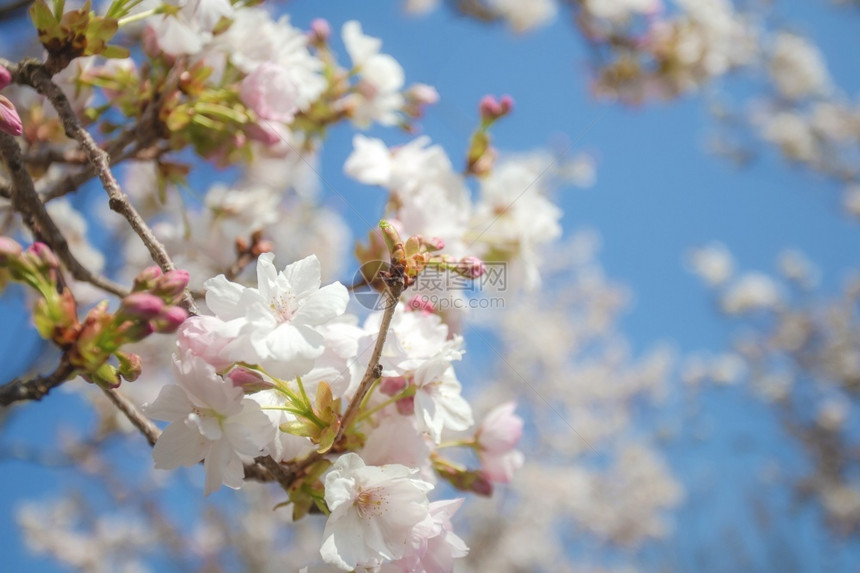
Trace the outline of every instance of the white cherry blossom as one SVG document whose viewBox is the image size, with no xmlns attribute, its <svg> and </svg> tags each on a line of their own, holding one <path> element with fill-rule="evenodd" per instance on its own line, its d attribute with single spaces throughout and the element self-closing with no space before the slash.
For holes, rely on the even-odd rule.
<svg viewBox="0 0 860 573">
<path fill-rule="evenodd" d="M 252 288 L 228 281 L 222 274 L 205 282 L 206 303 L 216 316 L 226 322 L 225 328 L 239 333 L 225 350 L 232 360 L 262 364 L 271 374 L 286 379 L 291 379 L 306 373 L 313 368 L 314 360 L 324 352 L 324 338 L 317 328 L 345 311 L 349 296 L 344 286 L 338 282 L 320 288 L 321 269 L 317 257 L 310 256 L 289 265 L 279 273 L 273 264 L 274 254 L 264 253 L 257 260 L 258 288 Z"/>
<path fill-rule="evenodd" d="M 398 559 L 404 556 L 410 548 L 416 526 L 430 527 L 427 492 L 434 488 L 431 484 L 416 477 L 416 470 L 397 464 L 378 466 L 367 466 L 358 454 L 348 453 L 339 458 L 325 479 L 325 500 L 331 512 L 326 522 L 320 554 L 325 561 L 349 571 L 360 565 L 377 565 L 380 561 Z"/>
<path fill-rule="evenodd" d="M 242 390 L 220 376 L 211 365 L 195 355 L 188 353 L 174 359 L 174 372 L 178 385 L 165 386 L 155 401 L 145 409 L 148 415 L 170 423 L 158 439 L 153 450 L 153 458 L 157 469 L 174 469 L 181 466 L 192 466 L 203 460 L 206 473 L 205 492 L 208 496 L 223 484 L 235 489 L 240 488 L 244 481 L 243 462 L 251 462 L 272 439 L 275 429 L 256 402 L 246 398 Z"/>
</svg>

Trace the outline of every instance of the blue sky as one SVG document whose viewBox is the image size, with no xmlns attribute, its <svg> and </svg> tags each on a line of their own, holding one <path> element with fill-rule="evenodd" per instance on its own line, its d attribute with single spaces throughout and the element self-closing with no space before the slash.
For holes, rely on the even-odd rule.
<svg viewBox="0 0 860 573">
<path fill-rule="evenodd" d="M 422 19 L 404 18 L 396 1 L 369 2 L 296 0 L 285 4 L 295 25 L 305 27 L 315 17 L 327 17 L 335 31 L 348 19 L 360 19 L 366 34 L 383 38 L 383 50 L 398 59 L 406 70 L 407 82 L 427 82 L 438 88 L 443 102 L 428 111 L 423 132 L 447 149 L 455 162 L 464 155 L 478 100 L 485 94 L 510 94 L 516 99 L 516 111 L 494 129 L 495 144 L 504 151 L 526 151 L 564 138 L 574 151 L 591 151 L 598 159 L 597 184 L 589 190 L 562 189 L 556 197 L 563 209 L 565 233 L 592 227 L 602 236 L 601 260 L 610 278 L 628 285 L 634 294 L 633 305 L 622 326 L 638 351 L 667 340 L 683 352 L 726 347 L 731 329 L 715 310 L 704 286 L 684 269 L 683 256 L 687 248 L 717 239 L 729 246 L 742 269 L 774 270 L 775 257 L 786 246 L 800 249 L 821 267 L 824 291 L 836 292 L 848 270 L 860 267 L 860 227 L 840 210 L 840 189 L 830 182 L 786 165 L 773 151 L 764 150 L 759 159 L 742 171 L 706 152 L 704 142 L 710 122 L 700 97 L 634 108 L 596 102 L 589 93 L 583 45 L 564 18 L 532 35 L 517 37 L 501 27 L 479 25 L 442 10 Z M 711 392 L 702 419 L 713 428 L 708 443 L 679 443 L 670 448 L 671 461 L 683 481 L 694 484 L 677 518 L 679 533 L 662 548 L 645 555 L 652 567 L 670 560 L 686 569 L 694 566 L 697 549 L 710 546 L 709 556 L 718 555 L 722 528 L 735 524 L 755 557 L 751 570 L 767 570 L 773 548 L 783 537 L 793 547 L 799 569 L 822 569 L 829 558 L 835 561 L 833 570 L 846 570 L 857 549 L 846 552 L 819 527 L 815 510 L 803 509 L 773 530 L 773 538 L 756 543 L 747 491 L 754 486 L 756 469 L 771 455 L 799 464 L 796 453 L 777 440 L 776 426 L 766 409 L 737 393 Z M 795 30 L 809 34 L 823 48 L 834 81 L 851 95 L 860 91 L 857 63 L 859 12 L 806 0 L 778 2 L 779 11 Z M 0 536 L 10 570 L 52 570 L 45 561 L 27 556 L 11 523 L 11 510 L 20 499 L 37 498 L 56 488 L 69 472 L 54 473 L 15 462 L 0 462 L 6 494 L 0 498 Z M 363 188 L 342 174 L 342 164 L 351 149 L 351 129 L 334 129 L 322 159 L 321 175 L 369 221 L 378 219 L 385 198 L 381 191 Z M 8 428 L 13 439 L 38 439 L 53 435 L 44 425 L 86 420 L 87 415 L 70 406 L 68 397 L 52 395 L 41 404 L 29 405 Z M 365 233 L 362 222 L 331 192 L 325 201 L 348 218 L 359 236 Z M 392 144 L 407 138 L 394 130 L 377 129 L 370 132 Z M 0 354 L 9 360 L 12 328 L 0 334 Z M 4 327 L 17 318 L 8 304 L 0 306 Z M 736 84 L 738 93 L 748 92 L 755 81 L 744 77 Z"/>
</svg>

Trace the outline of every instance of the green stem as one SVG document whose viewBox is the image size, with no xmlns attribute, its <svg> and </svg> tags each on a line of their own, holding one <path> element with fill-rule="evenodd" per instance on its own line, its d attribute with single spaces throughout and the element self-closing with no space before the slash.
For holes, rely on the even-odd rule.
<svg viewBox="0 0 860 573">
<path fill-rule="evenodd" d="M 443 442 L 436 446 L 437 450 L 442 448 L 455 447 L 466 447 L 475 448 L 477 444 L 473 437 L 468 439 L 454 440 L 446 442 Z"/>
<path fill-rule="evenodd" d="M 358 422 L 365 419 L 389 405 L 407 397 L 414 396 L 416 389 L 414 386 L 408 386 L 399 393 L 393 396 L 387 400 L 361 415 L 357 418 L 356 422 Z"/>
<path fill-rule="evenodd" d="M 122 27 L 122 26 L 142 20 L 157 13 L 158 9 L 154 8 L 155 9 L 146 10 L 136 14 L 128 16 L 119 20 L 118 21 L 118 27 Z"/>
</svg>

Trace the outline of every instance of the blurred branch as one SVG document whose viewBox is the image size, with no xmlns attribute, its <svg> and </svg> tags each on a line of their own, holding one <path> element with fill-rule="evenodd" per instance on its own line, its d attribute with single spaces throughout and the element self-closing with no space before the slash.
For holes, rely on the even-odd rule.
<svg viewBox="0 0 860 573">
<path fill-rule="evenodd" d="M 109 198 L 110 208 L 124 217 L 147 248 L 152 258 L 164 272 L 174 270 L 175 266 L 166 250 L 124 193 L 110 169 L 110 158 L 108 153 L 98 146 L 88 131 L 82 127 L 69 101 L 58 85 L 53 82 L 46 66 L 35 60 L 25 60 L 17 64 L 0 59 L 0 63 L 10 71 L 14 82 L 30 86 L 49 100 L 61 118 L 66 135 L 79 143 L 92 167 L 98 176 Z M 190 293 L 186 290 L 183 306 L 196 315 L 197 310 Z"/>
<path fill-rule="evenodd" d="M 25 10 L 34 0 L 15 0 L 0 7 L 0 21 L 9 20 L 22 16 Z"/>
<path fill-rule="evenodd" d="M 51 374 L 34 378 L 28 380 L 17 378 L 0 387 L 0 406 L 7 406 L 17 401 L 32 400 L 40 400 L 52 390 L 70 378 L 74 374 L 74 369 L 68 362 L 64 356 L 56 370 Z"/>
<path fill-rule="evenodd" d="M 36 191 L 31 177 L 25 167 L 20 148 L 13 136 L 0 132 L 0 153 L 12 179 L 11 198 L 15 210 L 20 212 L 25 223 L 37 239 L 42 240 L 49 245 L 66 267 L 77 280 L 89 283 L 105 291 L 120 297 L 127 295 L 128 290 L 116 283 L 93 273 L 81 264 L 70 251 L 67 241 L 47 211 Z"/>
</svg>

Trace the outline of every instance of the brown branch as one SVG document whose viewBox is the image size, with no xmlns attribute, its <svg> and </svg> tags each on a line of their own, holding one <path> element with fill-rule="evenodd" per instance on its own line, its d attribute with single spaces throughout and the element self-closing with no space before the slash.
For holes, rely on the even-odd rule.
<svg viewBox="0 0 860 573">
<path fill-rule="evenodd" d="M 341 421 L 341 425 L 333 443 L 337 443 L 348 429 L 358 412 L 361 404 L 373 384 L 381 375 L 381 366 L 379 362 L 389 329 L 397 304 L 405 288 L 404 278 L 398 274 L 386 279 L 387 289 L 382 293 L 386 298 L 386 304 L 381 321 L 378 335 L 368 366 L 356 392 L 348 406 Z"/>
<path fill-rule="evenodd" d="M 34 60 L 24 60 L 20 64 L 7 66 L 12 75 L 13 81 L 30 86 L 50 101 L 61 119 L 66 135 L 79 143 L 92 167 L 96 172 L 109 198 L 110 208 L 124 217 L 147 248 L 152 258 L 164 272 L 174 270 L 175 266 L 166 250 L 124 193 L 110 169 L 110 159 L 108 153 L 99 147 L 87 130 L 82 127 L 64 92 L 51 80 L 51 75 L 43 64 Z M 190 294 L 186 289 L 183 305 L 191 312 L 196 314 L 196 306 Z M 0 64 L 5 65 L 5 61 L 0 60 Z"/>
<path fill-rule="evenodd" d="M 112 294 L 122 297 L 128 294 L 128 290 L 108 279 L 97 275 L 82 265 L 71 252 L 65 238 L 47 211 L 35 190 L 33 181 L 24 164 L 20 148 L 13 136 L 0 132 L 0 151 L 12 181 L 12 191 L 11 198 L 15 210 L 21 213 L 24 221 L 36 238 L 43 240 L 48 244 L 65 266 L 77 280 L 87 282 Z"/>
<path fill-rule="evenodd" d="M 153 422 L 140 412 L 134 404 L 127 398 L 114 389 L 101 388 L 108 398 L 126 417 L 146 438 L 150 446 L 154 446 L 161 432 Z"/>
<path fill-rule="evenodd" d="M 75 370 L 63 356 L 56 370 L 50 374 L 30 379 L 23 379 L 17 378 L 5 384 L 0 387 L 0 406 L 8 406 L 14 402 L 30 400 L 39 401 L 53 389 L 72 377 Z"/>
</svg>

